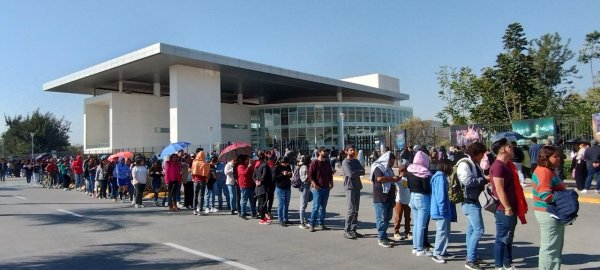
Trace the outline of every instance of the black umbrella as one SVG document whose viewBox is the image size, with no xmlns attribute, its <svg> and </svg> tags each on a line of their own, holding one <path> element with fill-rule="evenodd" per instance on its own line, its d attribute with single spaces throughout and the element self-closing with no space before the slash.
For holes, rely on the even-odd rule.
<svg viewBox="0 0 600 270">
<path fill-rule="evenodd" d="M 51 156 L 51 154 L 49 153 L 41 153 L 43 154 L 39 154 L 35 159 L 36 161 L 39 160 L 47 158 Z"/>
<path fill-rule="evenodd" d="M 566 143 L 576 144 L 585 143 L 589 142 L 579 137 L 572 139 L 566 141 Z"/>
</svg>

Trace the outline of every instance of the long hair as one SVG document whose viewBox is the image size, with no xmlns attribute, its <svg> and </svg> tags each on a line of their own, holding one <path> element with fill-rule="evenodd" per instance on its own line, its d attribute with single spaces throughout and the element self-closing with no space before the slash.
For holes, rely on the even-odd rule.
<svg viewBox="0 0 600 270">
<path fill-rule="evenodd" d="M 540 150 L 540 151 L 538 155 L 537 166 L 545 167 L 550 169 L 554 169 L 554 166 L 551 164 L 550 159 L 551 156 L 559 152 L 558 149 L 552 146 L 543 146 Z"/>
</svg>

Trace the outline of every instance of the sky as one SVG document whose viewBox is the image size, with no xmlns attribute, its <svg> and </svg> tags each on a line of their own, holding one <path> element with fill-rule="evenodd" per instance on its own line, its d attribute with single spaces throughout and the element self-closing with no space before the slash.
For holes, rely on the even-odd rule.
<svg viewBox="0 0 600 270">
<path fill-rule="evenodd" d="M 521 23 L 528 39 L 537 38 L 547 33 L 559 33 L 564 42 L 570 39 L 569 48 L 577 53 L 582 46 L 586 34 L 600 28 L 600 0 L 569 1 L 560 0 L 504 1 L 456 0 L 434 1 L 297 1 L 285 0 L 273 1 L 129 0 L 56 0 L 50 1 L 0 0 L 0 114 L 7 116 L 26 115 L 37 108 L 44 112 L 50 112 L 71 122 L 71 144 L 83 143 L 83 99 L 88 96 L 42 91 L 44 83 L 155 43 L 160 42 L 332 78 L 344 78 L 374 73 L 379 73 L 399 78 L 401 91 L 410 95 L 410 99 L 401 105 L 414 107 L 414 116 L 424 119 L 435 119 L 435 115 L 443 106 L 437 95 L 438 87 L 436 75 L 441 66 L 459 67 L 468 66 L 478 73 L 484 67 L 493 66 L 497 55 L 502 51 L 501 39 L 507 26 L 515 21 Z M 573 60 L 569 65 L 578 65 L 580 78 L 574 79 L 575 90 L 583 92 L 592 85 L 589 67 Z M 0 119 L 0 133 L 6 130 L 4 119 Z"/>
</svg>

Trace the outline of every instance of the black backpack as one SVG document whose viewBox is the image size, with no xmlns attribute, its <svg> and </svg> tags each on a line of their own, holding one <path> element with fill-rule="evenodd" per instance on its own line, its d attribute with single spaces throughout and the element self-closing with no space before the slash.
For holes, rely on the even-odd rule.
<svg viewBox="0 0 600 270">
<path fill-rule="evenodd" d="M 303 182 L 300 178 L 300 173 L 299 171 L 301 166 L 296 166 L 294 169 L 291 179 L 291 186 L 294 188 L 299 188 L 302 186 Z"/>
</svg>

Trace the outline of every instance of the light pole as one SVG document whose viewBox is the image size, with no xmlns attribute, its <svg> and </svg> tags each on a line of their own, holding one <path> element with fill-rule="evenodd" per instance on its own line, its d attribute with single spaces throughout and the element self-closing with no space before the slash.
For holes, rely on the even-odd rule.
<svg viewBox="0 0 600 270">
<path fill-rule="evenodd" d="M 34 132 L 30 132 L 31 138 L 31 159 L 33 162 L 34 158 L 34 137 L 35 133 Z"/>
<path fill-rule="evenodd" d="M 209 155 L 213 154 L 212 153 L 212 133 L 213 127 L 211 126 L 208 127 L 209 131 Z"/>
<path fill-rule="evenodd" d="M 345 148 L 344 131 L 344 114 L 345 113 L 341 112 L 338 114 L 340 115 L 341 125 L 341 133 L 340 131 L 341 137 L 341 150 L 344 150 Z"/>
</svg>

